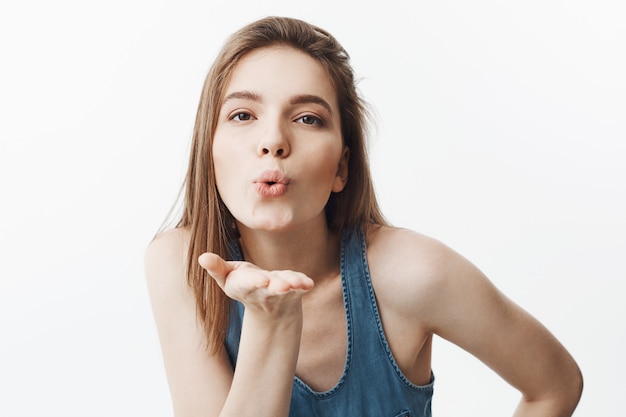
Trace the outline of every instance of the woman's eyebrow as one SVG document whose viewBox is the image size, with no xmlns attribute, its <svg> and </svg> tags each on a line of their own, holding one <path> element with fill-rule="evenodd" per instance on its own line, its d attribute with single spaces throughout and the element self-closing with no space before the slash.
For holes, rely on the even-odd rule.
<svg viewBox="0 0 626 417">
<path fill-rule="evenodd" d="M 223 105 L 230 100 L 237 99 L 251 100 L 254 101 L 258 102 L 262 102 L 262 100 L 261 96 L 256 93 L 249 91 L 238 91 L 231 93 L 226 96 L 223 101 L 222 104 Z"/>
<path fill-rule="evenodd" d="M 297 95 L 290 98 L 289 102 L 291 105 L 304 104 L 311 103 L 320 105 L 326 109 L 332 117 L 333 113 L 332 108 L 328 102 L 319 96 L 307 94 L 303 94 L 301 95 Z"/>
<path fill-rule="evenodd" d="M 319 96 L 310 94 L 299 94 L 291 97 L 289 101 L 290 105 L 306 104 L 310 103 L 319 105 L 325 108 L 330 114 L 332 117 L 333 113 L 332 108 L 328 102 Z M 251 91 L 244 90 L 242 91 L 236 91 L 229 94 L 225 97 L 222 103 L 222 106 L 230 100 L 240 99 L 258 102 L 263 102 L 262 97 L 258 94 Z"/>
</svg>

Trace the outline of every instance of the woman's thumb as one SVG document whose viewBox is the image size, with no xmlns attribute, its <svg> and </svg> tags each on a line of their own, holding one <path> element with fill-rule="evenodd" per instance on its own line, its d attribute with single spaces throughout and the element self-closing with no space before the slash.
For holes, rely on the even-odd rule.
<svg viewBox="0 0 626 417">
<path fill-rule="evenodd" d="M 217 281 L 219 285 L 223 287 L 227 276 L 231 271 L 232 267 L 218 255 L 213 253 L 208 252 L 201 255 L 198 259 L 199 264 Z"/>
</svg>

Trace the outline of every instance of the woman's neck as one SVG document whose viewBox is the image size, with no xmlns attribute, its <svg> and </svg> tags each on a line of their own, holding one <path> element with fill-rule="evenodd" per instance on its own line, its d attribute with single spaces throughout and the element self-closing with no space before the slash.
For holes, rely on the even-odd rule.
<svg viewBox="0 0 626 417">
<path fill-rule="evenodd" d="M 295 230 L 276 232 L 261 231 L 248 229 L 240 225 L 240 242 L 245 260 L 267 270 L 291 270 L 303 273 L 317 282 L 327 277 L 335 276 L 339 272 L 340 246 L 340 236 L 326 227 L 304 228 Z"/>
</svg>

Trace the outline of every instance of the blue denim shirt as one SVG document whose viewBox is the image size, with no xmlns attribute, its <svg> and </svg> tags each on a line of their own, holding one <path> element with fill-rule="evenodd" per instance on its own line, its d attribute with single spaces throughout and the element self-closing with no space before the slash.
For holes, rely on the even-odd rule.
<svg viewBox="0 0 626 417">
<path fill-rule="evenodd" d="M 403 375 L 392 354 L 383 331 L 367 263 L 365 237 L 361 229 L 343 231 L 341 246 L 341 275 L 344 305 L 347 321 L 347 351 L 344 371 L 337 385 L 325 392 L 316 392 L 296 376 L 294 380 L 289 417 L 430 417 L 434 378 L 431 373 L 431 382 L 424 386 L 414 385 Z M 242 304 L 232 300 L 226 347 L 233 366 L 236 365 L 244 309 Z M 242 260 L 239 248 L 233 245 L 234 259 Z"/>
</svg>

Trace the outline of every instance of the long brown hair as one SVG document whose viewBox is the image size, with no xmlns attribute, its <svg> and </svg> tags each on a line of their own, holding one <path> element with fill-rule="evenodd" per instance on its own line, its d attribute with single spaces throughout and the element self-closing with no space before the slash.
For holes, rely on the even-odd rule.
<svg viewBox="0 0 626 417">
<path fill-rule="evenodd" d="M 347 53 L 334 37 L 324 30 L 297 19 L 277 17 L 268 17 L 249 24 L 232 35 L 226 42 L 207 75 L 200 98 L 193 135 L 188 169 L 184 183 L 183 212 L 177 227 L 187 227 L 191 232 L 187 263 L 187 280 L 194 291 L 197 304 L 197 312 L 206 333 L 209 348 L 215 353 L 223 344 L 227 328 L 229 299 L 196 260 L 204 252 L 213 252 L 227 259 L 231 258 L 229 243 L 237 237 L 232 216 L 220 198 L 216 185 L 212 151 L 213 137 L 226 86 L 236 65 L 244 55 L 255 49 L 279 45 L 293 47 L 311 56 L 326 68 L 337 95 L 344 143 L 350 148 L 350 155 L 347 184 L 341 193 L 332 194 L 325 208 L 329 229 L 336 231 L 368 224 L 385 224 L 375 196 L 370 174 L 366 145 L 366 107 L 357 92 L 353 71 Z"/>
</svg>

